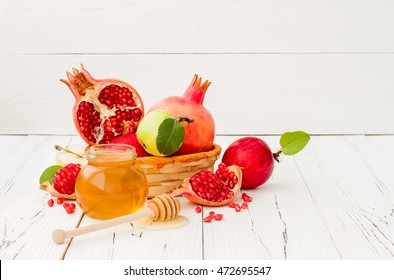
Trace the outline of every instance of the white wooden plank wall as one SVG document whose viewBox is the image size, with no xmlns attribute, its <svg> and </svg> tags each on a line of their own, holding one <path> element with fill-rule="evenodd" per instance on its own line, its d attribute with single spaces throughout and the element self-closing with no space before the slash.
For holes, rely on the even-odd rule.
<svg viewBox="0 0 394 280">
<path fill-rule="evenodd" d="M 88 1 L 0 0 L 0 134 L 76 134 L 71 117 L 73 98 L 66 87 L 59 82 L 65 71 L 82 62 L 96 78 L 117 77 L 129 82 L 142 94 L 147 108 L 164 96 L 182 94 L 195 72 L 213 82 L 206 98 L 206 105 L 215 116 L 218 134 L 278 134 L 288 130 L 302 129 L 315 134 L 394 134 L 394 100 L 394 2 L 389 0 L 334 1 L 330 0 L 283 0 L 183 1 L 177 0 L 151 1 Z"/>
</svg>

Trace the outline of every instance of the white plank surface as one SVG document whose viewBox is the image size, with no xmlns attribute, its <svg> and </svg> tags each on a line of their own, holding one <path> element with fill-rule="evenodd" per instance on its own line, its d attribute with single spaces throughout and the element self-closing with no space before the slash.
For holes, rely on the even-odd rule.
<svg viewBox="0 0 394 280">
<path fill-rule="evenodd" d="M 286 131 L 303 130 L 316 134 L 394 134 L 394 125 L 387 120 L 394 119 L 394 80 L 391 75 L 394 71 L 394 54 L 336 54 L 326 55 L 322 54 L 232 55 L 217 55 L 45 55 L 41 56 L 21 55 L 16 56 L 0 55 L 0 134 L 76 134 L 71 113 L 74 100 L 67 87 L 58 81 L 73 66 L 77 67 L 81 61 L 96 78 L 116 77 L 129 82 L 141 93 L 147 109 L 162 98 L 172 95 L 181 95 L 189 84 L 195 72 L 212 82 L 205 99 L 205 105 L 214 116 L 218 134 L 280 134 Z"/>
<path fill-rule="evenodd" d="M 180 198 L 181 204 L 181 214 L 189 219 L 189 224 L 181 228 L 169 230 L 147 230 L 140 228 L 132 223 L 128 223 L 75 238 L 68 249 L 66 255 L 66 259 L 158 259 L 176 260 L 182 259 L 189 260 L 198 259 L 202 259 L 203 242 L 201 215 L 194 212 L 196 206 L 184 199 Z M 84 215 L 81 226 L 98 222 Z M 100 246 L 96 246 L 99 242 Z"/>
<path fill-rule="evenodd" d="M 393 166 L 381 153 L 368 143 L 367 137 L 317 137 L 312 140 L 314 144 L 296 159 L 298 167 L 305 181 L 306 186 L 335 245 L 343 259 L 361 258 L 365 259 L 384 258 L 390 258 L 394 257 L 393 228 L 393 209 L 394 203 L 393 184 L 394 176 L 392 172 Z"/>
<path fill-rule="evenodd" d="M 56 204 L 53 208 L 48 207 L 47 202 L 51 196 L 39 188 L 39 177 L 46 167 L 55 164 L 55 151 L 52 145 L 57 144 L 65 146 L 69 143 L 80 143 L 79 137 L 62 136 L 0 136 L 0 153 L 2 157 L 0 164 L 0 250 L 0 259 L 61 259 L 69 243 L 57 245 L 52 242 L 51 235 L 52 231 L 57 228 L 74 228 L 78 223 L 82 215 L 79 209 L 72 215 L 68 215 L 62 207 Z"/>
<path fill-rule="evenodd" d="M 267 0 L 201 1 L 159 0 L 138 1 L 116 0 L 83 1 L 71 0 L 66 2 L 38 0 L 33 2 L 26 0 L 2 0 L 0 39 L 1 37 L 0 52 L 7 53 L 160 53 L 227 53 L 272 52 L 300 53 L 311 52 L 315 53 L 330 52 L 394 52 L 394 29 L 394 3 L 389 0 L 336 1 L 326 0 L 313 1 L 309 0 L 283 0 L 277 1 Z"/>
<path fill-rule="evenodd" d="M 195 205 L 182 199 L 183 213 L 190 221 L 188 226 L 172 231 L 148 231 L 126 224 L 74 238 L 70 244 L 56 245 L 50 240 L 50 233 L 57 228 L 70 229 L 77 226 L 81 217 L 80 209 L 76 214 L 67 215 L 61 207 L 49 208 L 46 204 L 49 196 L 37 188 L 36 180 L 43 169 L 53 163 L 55 151 L 51 148 L 54 143 L 63 144 L 80 142 L 79 137 L 59 136 L 1 136 L 0 140 L 4 147 L 18 146 L 18 152 L 6 154 L 7 148 L 0 149 L 2 155 L 0 181 L 1 190 L 0 211 L 0 259 L 7 259 L 191 259 L 359 259 L 394 260 L 394 182 L 392 152 L 393 136 L 313 136 L 306 149 L 293 157 L 282 157 L 281 162 L 276 165 L 272 178 L 263 186 L 246 192 L 254 198 L 247 209 L 238 213 L 227 207 L 204 207 L 202 215 L 194 212 Z M 222 222 L 202 223 L 201 219 L 213 211 L 224 214 Z M 224 148 L 241 136 L 217 136 L 216 141 Z M 274 152 L 279 146 L 277 136 L 263 136 Z M 83 216 L 81 225 L 93 223 L 93 219 Z"/>
</svg>

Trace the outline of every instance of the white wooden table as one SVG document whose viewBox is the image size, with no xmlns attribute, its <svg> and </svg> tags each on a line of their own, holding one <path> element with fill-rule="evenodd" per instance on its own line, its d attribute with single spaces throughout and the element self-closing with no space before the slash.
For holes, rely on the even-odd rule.
<svg viewBox="0 0 394 280">
<path fill-rule="evenodd" d="M 39 189 L 38 180 L 41 173 L 48 166 L 54 164 L 54 144 L 82 143 L 78 136 L 56 136 L 34 135 L 20 136 L 2 135 L 0 142 L 0 259 L 150 259 L 154 260 L 163 259 L 311 259 L 394 259 L 394 136 L 313 136 L 305 150 L 293 157 L 282 157 L 280 164 L 276 164 L 273 176 L 266 184 L 256 189 L 247 191 L 254 199 L 249 208 L 238 213 L 227 207 L 213 208 L 205 207 L 200 215 L 194 211 L 196 205 L 182 199 L 182 214 L 190 220 L 187 226 L 176 230 L 158 231 L 142 230 L 131 224 L 125 224 L 75 238 L 61 245 L 55 244 L 51 239 L 51 232 L 57 228 L 70 229 L 95 222 L 77 209 L 76 213 L 68 216 L 61 206 L 48 207 L 49 194 Z M 224 214 L 224 218 L 221 222 L 203 223 L 202 218 L 212 211 Z M 215 142 L 225 148 L 239 136 L 217 136 Z M 279 136 L 261 136 L 274 151 L 278 146 Z"/>
</svg>

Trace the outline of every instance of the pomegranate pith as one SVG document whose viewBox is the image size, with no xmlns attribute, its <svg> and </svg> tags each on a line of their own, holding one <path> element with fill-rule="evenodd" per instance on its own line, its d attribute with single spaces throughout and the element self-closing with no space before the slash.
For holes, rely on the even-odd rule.
<svg viewBox="0 0 394 280">
<path fill-rule="evenodd" d="M 81 70 L 73 69 L 73 75 L 67 72 L 68 80 L 62 79 L 60 80 L 69 87 L 76 99 L 73 110 L 73 115 L 74 123 L 81 137 L 90 145 L 98 143 L 108 143 L 114 138 L 119 135 L 130 132 L 135 132 L 135 129 L 142 118 L 144 113 L 144 109 L 142 101 L 139 94 L 132 86 L 125 82 L 115 79 L 95 79 L 81 66 Z"/>
</svg>

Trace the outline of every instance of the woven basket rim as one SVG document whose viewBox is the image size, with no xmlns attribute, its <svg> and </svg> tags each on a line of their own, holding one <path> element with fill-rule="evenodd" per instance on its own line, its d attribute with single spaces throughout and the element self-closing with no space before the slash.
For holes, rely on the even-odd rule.
<svg viewBox="0 0 394 280">
<path fill-rule="evenodd" d="M 166 157 L 155 156 L 139 157 L 136 159 L 136 163 L 139 164 L 147 164 L 152 165 L 163 166 L 168 164 L 181 163 L 196 161 L 207 158 L 217 157 L 219 156 L 221 151 L 221 147 L 219 145 L 215 144 L 214 144 L 213 148 L 209 151 L 190 154 L 176 156 Z"/>
</svg>

